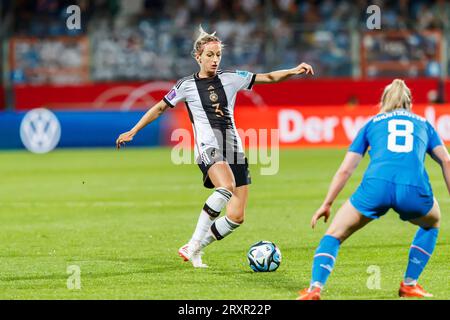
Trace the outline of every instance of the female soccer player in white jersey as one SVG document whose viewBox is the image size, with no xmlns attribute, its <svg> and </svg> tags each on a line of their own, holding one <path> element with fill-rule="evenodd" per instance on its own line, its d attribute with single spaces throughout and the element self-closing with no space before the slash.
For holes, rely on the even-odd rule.
<svg viewBox="0 0 450 320">
<path fill-rule="evenodd" d="M 397 79 L 386 87 L 382 96 L 380 113 L 372 118 L 358 133 L 333 179 L 324 202 L 312 217 L 311 224 L 313 228 L 322 216 L 327 221 L 330 215 L 331 206 L 358 165 L 368 148 L 371 160 L 360 185 L 354 194 L 340 208 L 317 248 L 313 259 L 312 276 L 310 287 L 300 292 L 299 300 L 320 300 L 320 293 L 334 265 L 340 245 L 351 235 L 371 221 L 379 218 L 391 208 L 398 213 L 401 219 L 420 226 L 410 248 L 408 265 L 399 289 L 399 297 L 427 297 L 432 296 L 416 283 L 434 250 L 437 238 L 440 218 L 440 210 L 432 191 L 424 164 L 426 152 L 442 167 L 445 182 L 450 193 L 450 156 L 437 133 L 429 122 L 411 112 L 411 93 L 404 81 Z"/>
<path fill-rule="evenodd" d="M 220 40 L 215 34 L 208 34 L 200 26 L 200 34 L 194 44 L 192 53 L 200 68 L 199 72 L 179 80 L 173 88 L 166 94 L 164 98 L 150 109 L 131 130 L 120 135 L 116 142 L 118 149 L 123 144 L 132 140 L 136 133 L 157 118 L 167 109 L 175 107 L 178 102 L 184 101 L 187 108 L 194 132 L 195 142 L 195 157 L 203 175 L 204 186 L 208 188 L 215 188 L 214 192 L 209 196 L 202 208 L 195 230 L 189 242 L 177 251 L 184 261 L 191 261 L 194 267 L 206 267 L 201 258 L 202 249 L 214 241 L 222 239 L 230 234 L 243 223 L 248 194 L 248 186 L 251 182 L 247 160 L 245 156 L 241 140 L 237 132 L 234 120 L 234 105 L 238 91 L 251 89 L 254 83 L 273 83 L 282 81 L 294 75 L 307 74 L 313 74 L 313 70 L 310 65 L 303 63 L 292 69 L 275 71 L 262 74 L 255 74 L 245 71 L 223 71 L 219 69 L 223 46 Z M 219 218 L 220 213 L 226 206 L 226 215 Z"/>
</svg>

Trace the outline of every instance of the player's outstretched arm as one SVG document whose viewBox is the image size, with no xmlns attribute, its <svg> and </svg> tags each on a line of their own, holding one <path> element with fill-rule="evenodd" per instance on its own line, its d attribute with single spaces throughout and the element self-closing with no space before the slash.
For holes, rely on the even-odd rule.
<svg viewBox="0 0 450 320">
<path fill-rule="evenodd" d="M 441 166 L 448 191 L 450 194 L 450 156 L 448 151 L 446 147 L 442 145 L 439 145 L 433 149 L 431 155 L 434 160 Z"/>
<path fill-rule="evenodd" d="M 147 111 L 138 122 L 132 129 L 124 133 L 120 134 L 116 141 L 116 146 L 118 150 L 120 147 L 125 145 L 125 143 L 131 141 L 136 134 L 147 125 L 159 117 L 169 106 L 162 100 L 161 100 Z"/>
<path fill-rule="evenodd" d="M 342 190 L 362 159 L 362 155 L 361 154 L 349 151 L 346 155 L 341 165 L 334 176 L 330 185 L 328 191 L 327 195 L 320 208 L 316 211 L 311 220 L 311 227 L 314 228 L 318 220 L 322 217 L 324 217 L 324 222 L 327 222 L 331 212 L 331 207 L 334 201 Z"/>
<path fill-rule="evenodd" d="M 285 70 L 279 70 L 266 73 L 257 74 L 255 78 L 255 83 L 259 84 L 270 83 L 274 83 L 286 80 L 287 79 L 292 76 L 299 75 L 304 73 L 314 75 L 313 69 L 310 65 L 305 63 L 301 63 L 301 64 L 294 68 Z"/>
</svg>

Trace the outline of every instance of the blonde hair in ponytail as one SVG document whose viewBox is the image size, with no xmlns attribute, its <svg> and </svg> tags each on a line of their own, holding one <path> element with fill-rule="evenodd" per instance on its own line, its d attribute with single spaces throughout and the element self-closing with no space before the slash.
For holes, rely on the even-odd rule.
<svg viewBox="0 0 450 320">
<path fill-rule="evenodd" d="M 223 46 L 220 39 L 216 36 L 216 32 L 214 32 L 210 34 L 205 31 L 204 30 L 200 24 L 199 26 L 199 35 L 195 41 L 193 47 L 192 53 L 191 53 L 194 58 L 202 54 L 204 47 L 204 45 L 210 42 L 219 42 L 222 48 Z"/>
<path fill-rule="evenodd" d="M 411 103 L 412 101 L 410 89 L 406 85 L 404 81 L 400 79 L 395 79 L 392 83 L 385 87 L 381 100 L 381 112 L 389 112 L 398 109 L 404 109 L 411 112 Z"/>
</svg>

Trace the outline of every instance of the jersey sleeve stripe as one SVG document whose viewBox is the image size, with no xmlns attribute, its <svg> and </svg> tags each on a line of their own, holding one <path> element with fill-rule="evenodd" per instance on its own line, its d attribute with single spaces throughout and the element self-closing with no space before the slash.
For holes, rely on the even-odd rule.
<svg viewBox="0 0 450 320">
<path fill-rule="evenodd" d="M 166 99 L 166 97 L 163 97 L 163 100 L 169 107 L 174 108 L 175 106 Z"/>
<path fill-rule="evenodd" d="M 179 89 L 179 88 L 184 82 L 188 80 L 193 79 L 193 76 L 191 75 L 186 77 L 185 77 L 181 79 L 177 82 L 175 86 L 176 86 L 177 89 Z"/>
<path fill-rule="evenodd" d="M 249 90 L 252 88 L 256 78 L 256 74 L 253 74 L 252 78 L 247 88 Z"/>
</svg>

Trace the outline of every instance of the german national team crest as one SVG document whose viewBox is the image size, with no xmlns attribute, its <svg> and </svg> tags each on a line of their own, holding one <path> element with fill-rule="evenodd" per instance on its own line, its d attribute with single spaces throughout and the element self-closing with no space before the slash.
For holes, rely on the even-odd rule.
<svg viewBox="0 0 450 320">
<path fill-rule="evenodd" d="M 212 91 L 209 96 L 210 100 L 213 102 L 217 102 L 218 100 L 218 95 L 213 91 Z"/>
</svg>

